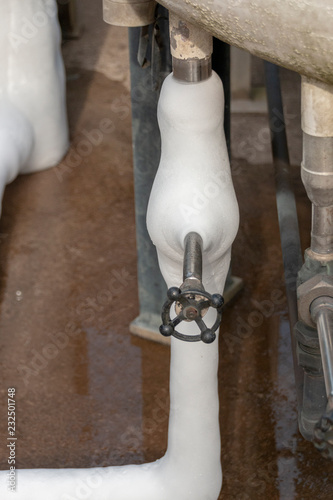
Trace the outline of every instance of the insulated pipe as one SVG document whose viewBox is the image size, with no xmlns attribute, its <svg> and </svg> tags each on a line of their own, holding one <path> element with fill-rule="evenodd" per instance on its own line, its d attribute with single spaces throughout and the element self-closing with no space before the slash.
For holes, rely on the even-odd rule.
<svg viewBox="0 0 333 500">
<path fill-rule="evenodd" d="M 60 48 L 61 36 L 57 18 L 57 6 L 55 0 L 27 0 L 23 3 L 19 0 L 2 0 L 0 8 L 0 178 L 0 197 L 2 197 L 5 185 L 13 180 L 20 173 L 30 173 L 56 165 L 66 152 L 68 145 L 68 133 L 65 98 L 65 75 Z"/>
<path fill-rule="evenodd" d="M 315 259 L 333 260 L 333 254 L 333 86 L 304 77 L 302 77 L 302 118 L 303 140 L 303 158 L 301 172 L 303 182 L 309 198 L 312 203 L 311 255 Z"/>
<path fill-rule="evenodd" d="M 194 231 L 202 237 L 203 261 L 203 285 L 209 293 L 222 292 L 229 267 L 231 246 L 237 232 L 239 219 L 237 203 L 232 183 L 227 149 L 223 133 L 223 88 L 220 80 L 214 72 L 209 79 L 193 84 L 186 84 L 169 75 L 163 85 L 159 103 L 158 116 L 162 139 L 162 157 L 150 198 L 147 219 L 149 233 L 157 249 L 160 266 L 168 287 L 182 283 L 184 244 L 185 236 Z M 222 478 L 220 457 L 219 410 L 217 380 L 218 358 L 218 341 L 208 345 L 202 342 L 187 343 L 172 337 L 171 344 L 170 390 L 170 410 L 168 448 L 164 458 L 150 464 L 88 469 L 36 470 L 19 470 L 15 500 L 74 500 L 85 496 L 95 500 L 217 500 L 220 491 Z M 3 500 L 10 500 L 12 495 L 6 489 L 7 471 L 0 472 L 0 493 Z M 183 322 L 178 328 L 185 334 L 192 334 L 196 324 Z M 205 317 L 208 324 L 214 321 L 216 312 L 211 308 Z"/>
<path fill-rule="evenodd" d="M 161 4 L 181 17 L 209 32 L 216 37 L 230 44 L 246 50 L 255 55 L 310 77 L 329 83 L 333 83 L 333 40 L 332 36 L 333 14 L 332 3 L 325 0 L 291 0 L 287 1 L 265 0 L 213 0 L 158 0 Z"/>
</svg>

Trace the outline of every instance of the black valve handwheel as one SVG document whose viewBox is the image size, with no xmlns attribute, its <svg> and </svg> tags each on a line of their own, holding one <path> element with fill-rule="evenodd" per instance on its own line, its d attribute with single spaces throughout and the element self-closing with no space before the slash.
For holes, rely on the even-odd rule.
<svg viewBox="0 0 333 500">
<path fill-rule="evenodd" d="M 163 306 L 162 313 L 162 320 L 163 324 L 160 327 L 160 333 L 165 336 L 173 336 L 180 340 L 191 342 L 203 341 L 205 343 L 212 343 L 216 337 L 216 331 L 221 323 L 224 300 L 220 294 L 215 294 L 211 295 L 205 291 L 201 290 L 182 290 L 176 287 L 171 287 L 167 293 L 168 299 Z M 180 333 L 174 328 L 182 321 L 196 321 L 201 333 L 193 336 Z M 216 309 L 217 317 L 212 327 L 208 328 L 202 318 L 202 313 L 210 307 Z M 181 311 L 175 318 L 171 320 L 170 315 L 170 308 L 176 301 L 181 307 Z"/>
</svg>

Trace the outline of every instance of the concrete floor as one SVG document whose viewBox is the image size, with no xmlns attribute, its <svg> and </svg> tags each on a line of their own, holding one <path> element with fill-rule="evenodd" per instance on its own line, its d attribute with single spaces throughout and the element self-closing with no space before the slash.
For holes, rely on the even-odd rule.
<svg viewBox="0 0 333 500">
<path fill-rule="evenodd" d="M 130 336 L 128 325 L 138 314 L 129 85 L 126 29 L 109 27 L 102 22 L 101 7 L 84 0 L 82 9 L 84 30 L 80 40 L 66 43 L 63 48 L 68 77 L 68 109 L 72 143 L 70 151 L 60 166 L 48 171 L 20 177 L 6 189 L 0 226 L 0 347 L 1 407 L 0 430 L 0 469 L 7 469 L 6 391 L 9 386 L 17 389 L 17 464 L 19 468 L 80 467 L 115 465 L 155 460 L 165 452 L 167 439 L 169 348 Z M 333 463 L 324 460 L 298 433 L 292 362 L 270 152 L 266 133 L 267 119 L 264 115 L 233 115 L 233 174 L 241 215 L 240 229 L 233 248 L 233 273 L 244 278 L 244 288 L 235 301 L 225 308 L 220 339 L 219 389 L 221 410 L 222 458 L 224 480 L 221 499 L 253 500 L 280 499 L 327 499 L 333 496 Z M 310 208 L 299 178 L 300 146 L 299 103 L 299 77 L 282 71 L 295 188 L 297 195 L 303 250 L 309 245 Z M 84 145 L 88 135 L 92 147 Z"/>
</svg>

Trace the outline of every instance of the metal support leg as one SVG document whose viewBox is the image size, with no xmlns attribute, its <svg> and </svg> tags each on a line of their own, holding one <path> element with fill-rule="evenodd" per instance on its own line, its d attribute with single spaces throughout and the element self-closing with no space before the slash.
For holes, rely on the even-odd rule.
<svg viewBox="0 0 333 500">
<path fill-rule="evenodd" d="M 156 250 L 149 237 L 146 225 L 146 216 L 149 197 L 160 159 L 160 135 L 157 120 L 157 104 L 160 91 L 152 88 L 152 70 L 151 65 L 141 66 L 138 61 L 138 55 L 141 33 L 141 28 L 129 28 L 129 36 L 131 83 L 132 122 L 135 198 L 136 226 L 138 270 L 138 289 L 140 314 L 130 325 L 130 331 L 139 336 L 160 342 L 169 344 L 170 340 L 162 337 L 158 332 L 160 321 L 160 310 L 161 304 L 164 300 L 167 289 L 159 268 Z M 169 47 L 168 24 L 163 22 L 160 27 L 160 36 L 166 47 Z M 167 66 L 171 72 L 171 59 L 165 55 L 164 73 L 167 73 Z M 147 49 L 148 57 L 150 57 L 151 45 Z M 164 10 L 162 15 L 166 16 L 168 12 Z M 152 27 L 150 27 L 150 38 L 152 35 Z"/>
</svg>

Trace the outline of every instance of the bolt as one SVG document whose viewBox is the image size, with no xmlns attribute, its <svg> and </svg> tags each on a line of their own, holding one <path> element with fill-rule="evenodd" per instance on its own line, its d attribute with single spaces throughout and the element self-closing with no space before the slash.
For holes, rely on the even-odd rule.
<svg viewBox="0 0 333 500">
<path fill-rule="evenodd" d="M 187 319 L 192 321 L 193 320 L 198 316 L 198 310 L 193 307 L 187 307 L 184 312 L 184 314 Z"/>
</svg>

